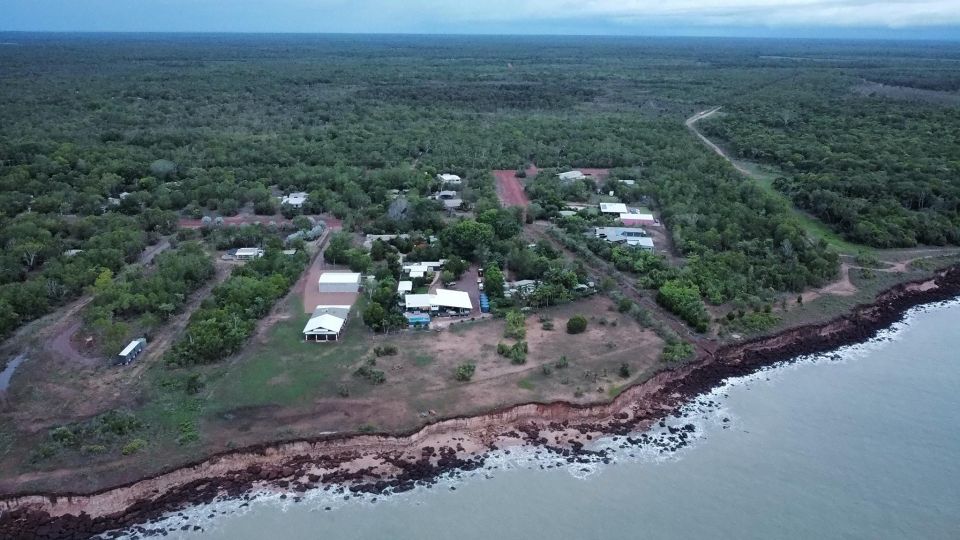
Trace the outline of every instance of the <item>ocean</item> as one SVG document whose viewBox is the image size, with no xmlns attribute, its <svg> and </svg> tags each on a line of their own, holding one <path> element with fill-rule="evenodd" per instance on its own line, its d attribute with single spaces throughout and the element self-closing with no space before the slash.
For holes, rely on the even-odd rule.
<svg viewBox="0 0 960 540">
<path fill-rule="evenodd" d="M 872 341 L 768 369 L 752 376 L 733 380 L 685 408 L 686 418 L 672 418 L 652 435 L 669 436 L 669 425 L 695 424 L 692 442 L 676 452 L 660 452 L 657 446 L 633 447 L 620 438 L 596 441 L 596 446 L 612 449 L 610 463 L 574 464 L 530 450 L 493 454 L 484 468 L 398 495 L 353 497 L 317 490 L 298 502 L 267 494 L 250 501 L 226 501 L 191 509 L 167 520 L 168 537 L 201 540 L 275 539 L 580 539 L 603 538 L 673 539 L 677 538 L 960 539 L 960 309 L 960 301 L 913 309 L 904 320 Z"/>
</svg>

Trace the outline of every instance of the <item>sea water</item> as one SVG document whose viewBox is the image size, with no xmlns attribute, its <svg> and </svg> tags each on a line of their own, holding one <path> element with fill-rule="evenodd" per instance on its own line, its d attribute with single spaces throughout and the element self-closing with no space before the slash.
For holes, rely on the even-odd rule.
<svg viewBox="0 0 960 540">
<path fill-rule="evenodd" d="M 353 497 L 317 490 L 299 502 L 268 495 L 249 501 L 226 501 L 195 508 L 165 521 L 169 537 L 203 540 L 250 539 L 580 539 L 603 538 L 670 539 L 674 538 L 801 539 L 960 538 L 960 318 L 960 301 L 914 309 L 904 321 L 870 342 L 768 369 L 752 376 L 732 380 L 684 408 L 686 417 L 669 419 L 668 426 L 694 423 L 693 442 L 676 452 L 662 452 L 656 444 L 637 447 L 610 438 L 597 441 L 594 448 L 610 448 L 611 463 L 570 464 L 560 458 L 531 450 L 492 454 L 484 468 L 398 495 Z"/>
</svg>

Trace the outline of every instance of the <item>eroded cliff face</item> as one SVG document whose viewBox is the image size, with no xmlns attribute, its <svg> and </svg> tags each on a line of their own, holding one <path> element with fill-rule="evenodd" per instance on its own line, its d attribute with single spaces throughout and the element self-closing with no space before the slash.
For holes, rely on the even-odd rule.
<svg viewBox="0 0 960 540">
<path fill-rule="evenodd" d="M 94 534 L 144 523 L 191 504 L 204 504 L 223 496 L 240 496 L 255 489 L 274 489 L 297 493 L 328 484 L 345 484 L 354 492 L 404 491 L 452 469 L 473 469 L 483 464 L 484 454 L 491 449 L 523 444 L 547 445 L 567 455 L 583 451 L 584 440 L 605 434 L 626 434 L 645 428 L 692 397 L 709 390 L 728 377 L 746 375 L 768 365 L 799 355 L 825 351 L 871 338 L 878 331 L 896 322 L 911 306 L 950 299 L 960 294 L 960 266 L 942 272 L 934 279 L 899 285 L 881 294 L 873 304 L 856 307 L 851 313 L 826 323 L 793 328 L 778 334 L 726 346 L 689 364 L 659 374 L 622 392 L 611 404 L 584 406 L 563 402 L 519 405 L 473 417 L 442 420 L 405 435 L 361 435 L 352 437 L 317 439 L 257 446 L 213 456 L 206 460 L 130 484 L 92 494 L 50 494 L 14 495 L 0 501 L 0 538 L 86 538 Z"/>
</svg>

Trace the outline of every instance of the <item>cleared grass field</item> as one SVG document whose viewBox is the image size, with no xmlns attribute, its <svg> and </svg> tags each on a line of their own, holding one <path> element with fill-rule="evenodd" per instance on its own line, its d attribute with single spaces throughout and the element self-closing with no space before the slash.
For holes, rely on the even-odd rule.
<svg viewBox="0 0 960 540">
<path fill-rule="evenodd" d="M 877 250 L 871 247 L 846 241 L 824 223 L 795 206 L 789 198 L 774 188 L 773 182 L 778 175 L 778 171 L 768 166 L 761 165 L 751 162 L 735 160 L 735 164 L 748 171 L 750 177 L 756 181 L 757 185 L 770 195 L 784 202 L 791 211 L 794 217 L 812 237 L 824 239 L 829 245 L 842 254 L 856 255 L 860 253 L 874 254 Z"/>
</svg>

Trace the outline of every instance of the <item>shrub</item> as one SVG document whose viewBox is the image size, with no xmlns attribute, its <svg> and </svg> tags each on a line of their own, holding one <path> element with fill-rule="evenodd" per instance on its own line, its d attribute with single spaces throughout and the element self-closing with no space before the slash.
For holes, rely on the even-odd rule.
<svg viewBox="0 0 960 540">
<path fill-rule="evenodd" d="M 582 333 L 586 330 L 587 326 L 587 319 L 581 315 L 575 315 L 568 320 L 566 328 L 568 334 L 577 334 Z"/>
<path fill-rule="evenodd" d="M 692 344 L 682 341 L 674 341 L 664 346 L 662 353 L 662 359 L 667 362 L 677 362 L 685 360 L 691 357 L 695 352 Z"/>
<path fill-rule="evenodd" d="M 519 347 L 519 343 L 513 346 L 508 355 L 511 360 L 512 364 L 523 364 L 526 362 L 527 352 L 526 347 Z M 523 342 L 525 346 L 525 342 Z"/>
<path fill-rule="evenodd" d="M 384 371 L 374 369 L 368 365 L 363 365 L 354 372 L 354 375 L 365 379 L 372 384 L 378 385 L 384 383 L 386 379 Z"/>
<path fill-rule="evenodd" d="M 131 455 L 137 453 L 147 446 L 147 442 L 143 439 L 138 439 L 140 438 L 132 440 L 128 443 L 120 450 L 123 455 Z"/>
<path fill-rule="evenodd" d="M 548 364 L 546 364 L 542 366 L 542 372 L 545 376 L 549 376 L 553 373 L 553 368 Z"/>
<path fill-rule="evenodd" d="M 509 338 L 522 339 L 526 337 L 525 318 L 521 312 L 515 310 L 507 313 L 506 316 L 506 320 L 505 337 Z"/>
<path fill-rule="evenodd" d="M 569 361 L 567 357 L 565 356 L 561 356 L 559 360 L 554 364 L 557 369 L 564 369 L 568 367 L 569 365 Z"/>
<path fill-rule="evenodd" d="M 50 438 L 59 445 L 65 447 L 73 447 L 79 444 L 79 438 L 75 432 L 69 428 L 64 426 L 62 426 L 55 429 L 50 432 Z"/>
<path fill-rule="evenodd" d="M 551 321 L 546 321 L 542 323 L 542 329 L 547 331 L 551 331 L 554 330 L 554 323 Z"/>
<path fill-rule="evenodd" d="M 629 378 L 631 374 L 631 369 L 627 363 L 623 363 L 619 366 L 618 373 L 621 378 Z"/>
<path fill-rule="evenodd" d="M 374 348 L 374 352 L 376 356 L 392 356 L 397 354 L 398 350 L 396 346 L 390 345 L 386 345 L 382 346 L 378 346 Z"/>
<path fill-rule="evenodd" d="M 455 373 L 455 380 L 465 382 L 471 380 L 471 379 L 475 372 L 476 366 L 472 363 L 463 363 L 458 366 Z"/>
</svg>

